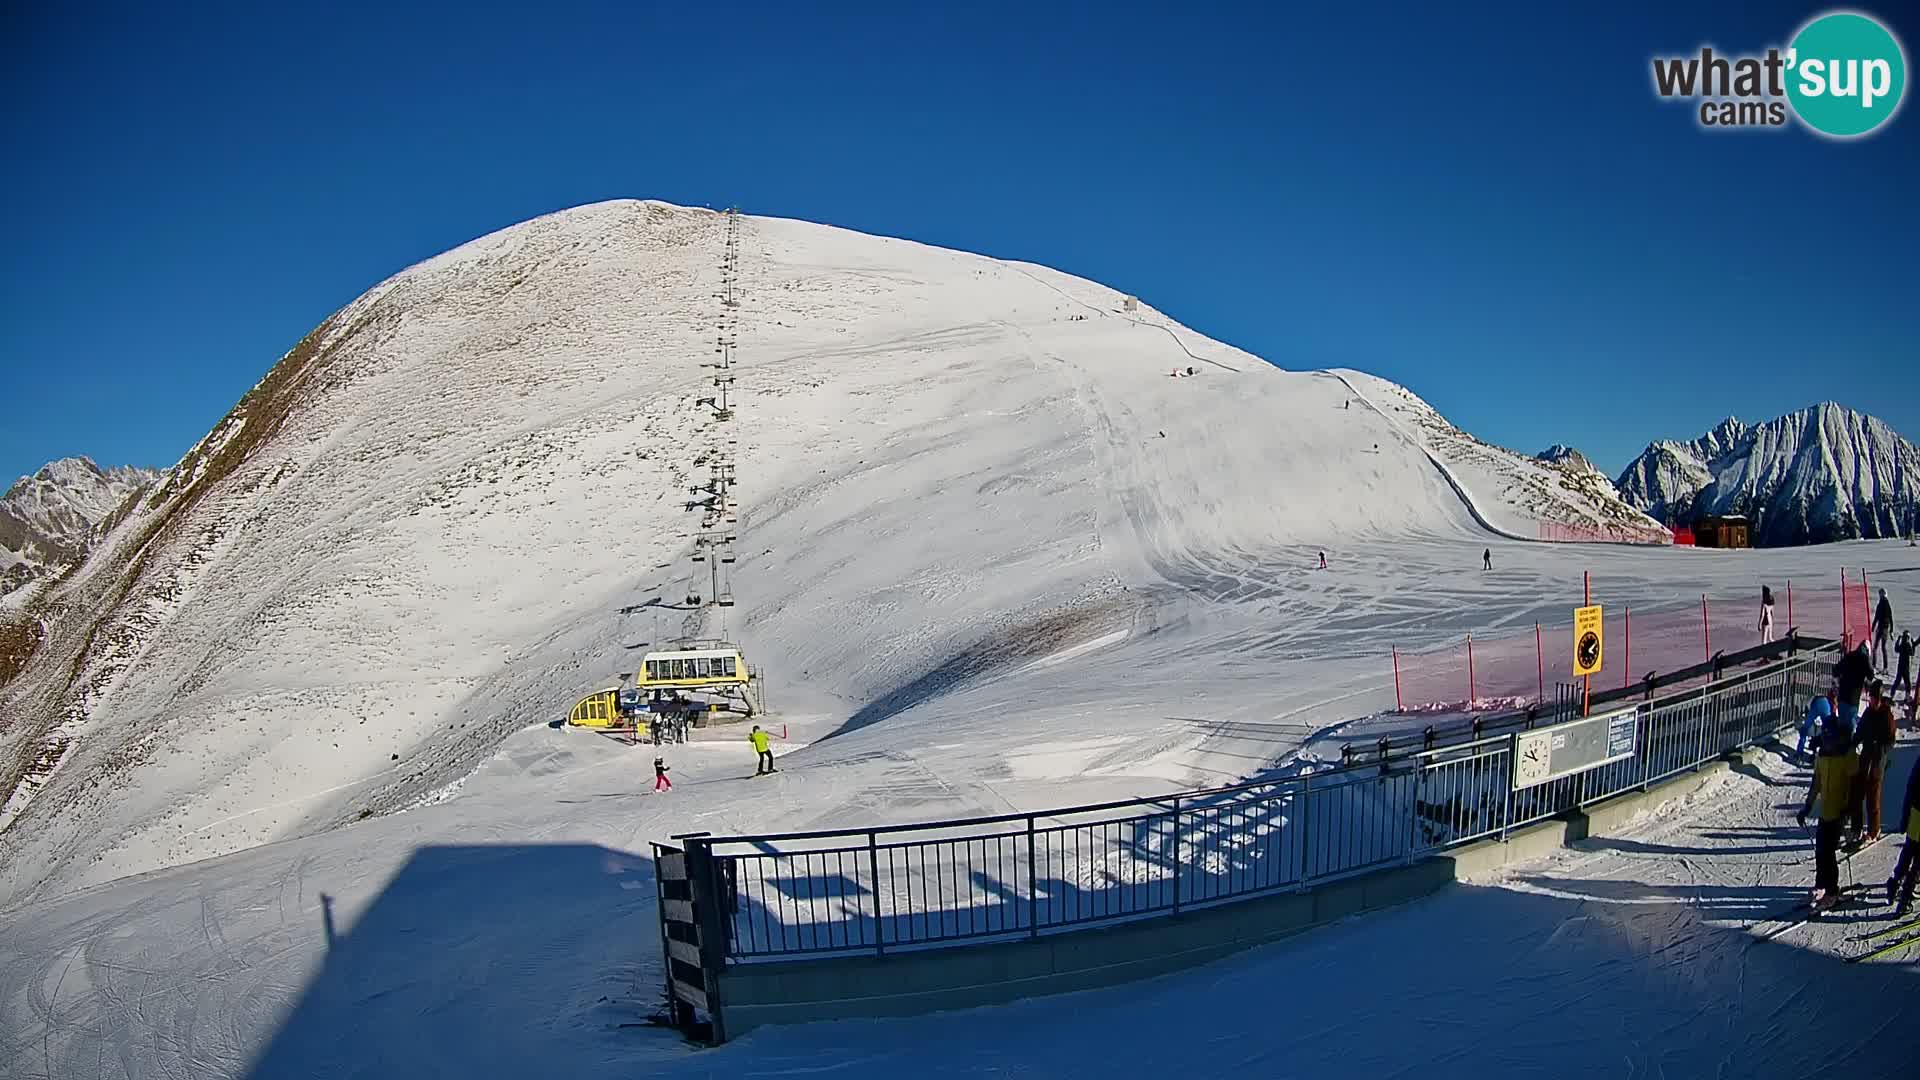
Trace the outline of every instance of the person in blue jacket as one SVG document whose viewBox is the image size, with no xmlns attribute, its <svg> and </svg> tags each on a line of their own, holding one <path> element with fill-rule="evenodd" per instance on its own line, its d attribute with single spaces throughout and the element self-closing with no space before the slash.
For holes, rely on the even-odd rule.
<svg viewBox="0 0 1920 1080">
<path fill-rule="evenodd" d="M 1795 749 L 1795 756 L 1802 759 L 1806 758 L 1808 740 L 1820 729 L 1824 720 L 1834 715 L 1830 699 L 1825 695 L 1816 695 L 1810 702 L 1800 728 L 1798 742 Z"/>
</svg>

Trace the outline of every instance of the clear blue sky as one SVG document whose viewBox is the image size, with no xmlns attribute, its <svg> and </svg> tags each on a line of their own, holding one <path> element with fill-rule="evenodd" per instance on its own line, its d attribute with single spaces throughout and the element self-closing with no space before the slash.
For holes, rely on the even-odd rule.
<svg viewBox="0 0 1920 1080">
<path fill-rule="evenodd" d="M 1920 436 L 1919 112 L 1913 102 L 1877 137 L 1840 145 L 1798 131 L 1712 134 L 1651 94 L 1649 56 L 1780 44 L 1821 5 L 1588 5 L 1582 12 L 1408 4 L 1289 13 L 1272 5 L 1172 7 L 876 4 L 815 15 L 804 5 L 627 4 L 516 10 L 388 5 L 296 12 L 278 7 L 9 5 L 0 10 L 0 176 L 7 225 L 0 265 L 0 475 L 22 474 L 57 456 L 85 453 L 104 463 L 172 464 L 307 328 L 397 268 L 553 208 L 620 196 L 742 207 L 1052 265 L 1136 293 L 1194 327 L 1292 368 L 1352 365 L 1407 384 L 1481 438 L 1530 451 L 1565 440 L 1616 470 L 1653 437 L 1694 436 L 1728 413 L 1754 420 L 1835 398 Z M 1920 22 L 1905 6 L 1881 8 L 1914 53 Z"/>
</svg>

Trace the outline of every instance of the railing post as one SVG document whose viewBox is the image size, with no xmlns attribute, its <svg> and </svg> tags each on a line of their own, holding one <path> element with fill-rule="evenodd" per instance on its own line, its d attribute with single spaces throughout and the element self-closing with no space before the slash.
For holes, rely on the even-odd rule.
<svg viewBox="0 0 1920 1080">
<path fill-rule="evenodd" d="M 714 1043 L 726 1042 L 723 1005 L 717 976 L 724 968 L 730 945 L 726 932 L 727 921 L 722 918 L 721 895 L 710 838 L 689 836 L 684 838 L 687 870 L 694 915 L 699 934 L 699 949 Z"/>
<path fill-rule="evenodd" d="M 1410 866 L 1414 863 L 1416 850 L 1418 846 L 1418 837 L 1420 813 L 1420 789 L 1424 772 L 1422 757 L 1415 755 L 1413 763 L 1413 788 L 1408 812 L 1409 824 L 1409 842 L 1407 851 L 1406 864 Z"/>
<path fill-rule="evenodd" d="M 1176 796 L 1173 802 L 1173 826 L 1175 845 L 1173 902 L 1172 909 L 1176 915 L 1181 911 L 1181 891 L 1184 863 L 1184 850 L 1181 817 L 1181 799 Z"/>
<path fill-rule="evenodd" d="M 1030 937 L 1037 938 L 1039 926 L 1038 909 L 1038 892 L 1035 847 L 1036 843 L 1035 820 L 1030 814 L 1026 819 L 1027 861 L 1029 904 L 1029 921 Z"/>
<path fill-rule="evenodd" d="M 1503 814 L 1500 836 L 1502 843 L 1507 841 L 1514 810 L 1514 771 L 1517 767 L 1517 733 L 1510 733 L 1505 737 L 1506 747 L 1507 769 L 1503 781 L 1505 810 Z"/>
<path fill-rule="evenodd" d="M 877 956 L 884 956 L 884 938 L 880 899 L 880 887 L 877 863 L 877 840 L 875 832 L 869 831 L 867 835 L 870 870 L 870 880 L 872 884 L 875 948 Z"/>
<path fill-rule="evenodd" d="M 1301 785 L 1298 798 L 1299 812 L 1296 817 L 1300 835 L 1300 878 L 1297 891 L 1305 891 L 1311 878 L 1310 863 L 1310 848 L 1311 834 L 1309 824 L 1309 811 L 1311 799 L 1311 773 L 1302 773 L 1301 778 Z"/>
</svg>

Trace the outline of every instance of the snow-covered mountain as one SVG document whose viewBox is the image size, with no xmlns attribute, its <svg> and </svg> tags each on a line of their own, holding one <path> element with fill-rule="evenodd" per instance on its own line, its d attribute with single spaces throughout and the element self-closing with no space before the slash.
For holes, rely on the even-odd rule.
<svg viewBox="0 0 1920 1080">
<path fill-rule="evenodd" d="M 1610 480 L 1597 470 L 1566 466 L 1585 457 L 1567 448 L 1558 459 L 1535 458 L 1482 441 L 1451 423 L 1435 408 L 1405 388 L 1363 373 L 1337 372 L 1430 456 L 1475 508 L 1475 516 L 1488 528 L 1519 539 L 1574 539 L 1663 544 L 1670 541 L 1670 533 L 1660 523 L 1624 501 Z"/>
<path fill-rule="evenodd" d="M 1561 444 L 1555 444 L 1536 456 L 1536 460 L 1568 470 L 1584 473 L 1594 473 L 1600 471 L 1585 454 L 1574 448 Z"/>
<path fill-rule="evenodd" d="M 1750 517 L 1755 544 L 1777 546 L 1904 535 L 1920 495 L 1920 450 L 1878 419 L 1829 401 L 1750 428 L 1736 419 L 1728 419 L 1697 440 L 1655 442 L 1621 474 L 1617 484 L 1626 499 L 1655 517 L 1682 523 L 1704 514 L 1740 514 Z"/>
<path fill-rule="evenodd" d="M 128 496 L 161 475 L 154 470 L 132 467 L 102 469 L 87 457 L 68 457 L 50 463 L 31 476 L 20 478 L 0 499 L 0 597 L 32 581 L 60 573 L 80 559 L 90 547 L 96 527 L 118 509 Z"/>
<path fill-rule="evenodd" d="M 1491 523 L 1531 540 L 1543 522 L 1634 519 L 1607 487 L 1583 488 L 1562 471 L 1471 440 L 1402 388 L 1358 373 L 1289 372 L 1197 334 L 1112 289 L 1042 268 L 788 220 L 741 218 L 740 307 L 721 307 L 724 216 L 647 201 L 575 208 L 500 231 L 399 273 L 333 315 L 299 342 L 178 465 L 126 509 L 79 569 L 36 598 L 0 671 L 1 903 L 314 832 L 413 804 L 467 778 L 510 734 L 559 716 L 574 699 L 632 667 L 637 648 L 674 637 L 709 570 L 686 560 L 700 518 L 687 507 L 718 451 L 734 456 L 740 537 L 731 608 L 710 612 L 704 630 L 736 639 L 773 680 L 772 707 L 854 728 L 894 723 L 860 781 L 893 792 L 891 805 L 958 813 L 995 805 L 1029 776 L 1038 798 L 1058 798 L 1063 776 L 1080 784 L 1232 779 L 1245 755 L 1210 773 L 1204 731 L 1170 741 L 1154 681 L 1187 686 L 1190 648 L 1222 679 L 1266 679 L 1313 654 L 1313 682 L 1348 707 L 1386 693 L 1383 661 L 1338 643 L 1364 630 L 1345 618 L 1376 561 L 1365 545 L 1392 543 L 1391 567 L 1476 565 Z M 909 761 L 897 715 L 1042 658 L 1138 635 L 1145 644 L 1110 681 L 1131 695 L 1100 706 L 1098 735 L 1066 738 L 1040 765 L 998 749 L 958 777 Z M 942 719 L 938 740 L 996 748 L 1001 710 L 968 711 Z M 714 359 L 720 338 L 738 342 L 730 420 L 717 419 Z M 1349 586 L 1310 569 L 1315 551 L 1363 568 Z M 1539 597 L 1488 592 L 1522 619 Z M 990 796 L 977 791 L 981 775 L 1012 776 Z M 1342 616 L 1317 632 L 1310 612 Z"/>
</svg>

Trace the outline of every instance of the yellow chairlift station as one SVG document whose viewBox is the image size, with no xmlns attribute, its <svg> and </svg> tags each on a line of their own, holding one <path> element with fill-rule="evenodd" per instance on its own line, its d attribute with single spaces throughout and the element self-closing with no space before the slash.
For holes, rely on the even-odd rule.
<svg viewBox="0 0 1920 1080">
<path fill-rule="evenodd" d="M 732 646 L 717 646 L 712 648 L 673 650 L 646 653 L 635 677 L 635 685 L 643 694 L 655 690 L 685 690 L 743 688 L 750 682 L 750 671 L 739 649 Z"/>
<path fill-rule="evenodd" d="M 568 719 L 570 725 L 594 728 L 610 728 L 622 726 L 625 722 L 618 707 L 619 687 L 602 688 L 583 698 L 573 706 Z"/>
</svg>

